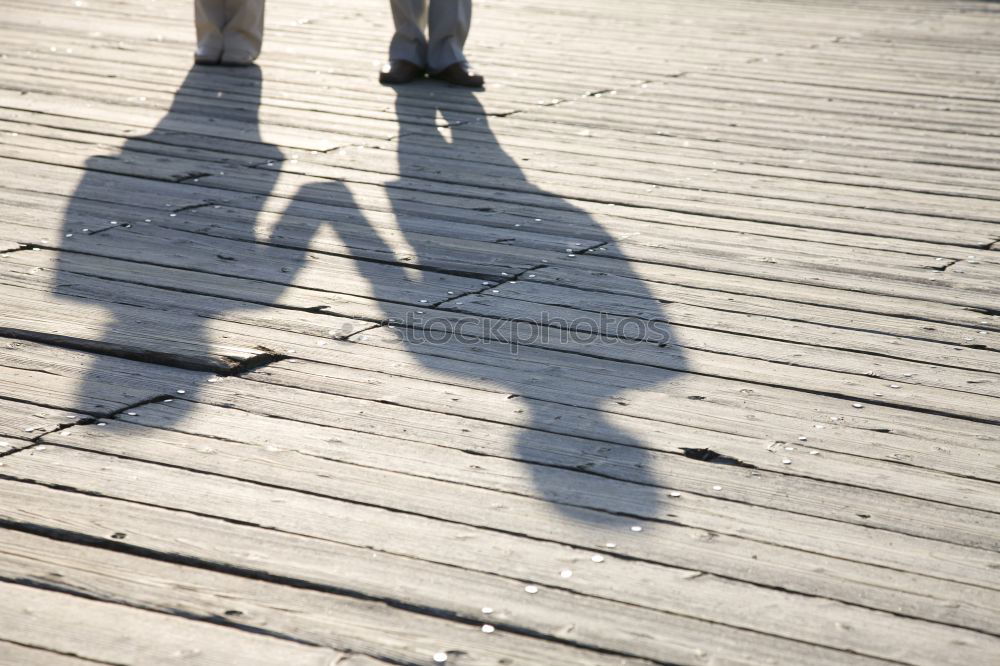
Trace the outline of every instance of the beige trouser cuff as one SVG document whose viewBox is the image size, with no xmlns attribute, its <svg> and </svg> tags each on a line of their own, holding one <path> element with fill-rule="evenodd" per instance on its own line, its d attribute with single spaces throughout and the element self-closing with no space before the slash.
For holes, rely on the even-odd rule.
<svg viewBox="0 0 1000 666">
<path fill-rule="evenodd" d="M 195 0 L 194 4 L 197 39 L 196 60 L 203 63 L 242 64 L 249 64 L 259 55 L 262 43 L 264 26 L 264 10 L 265 0 Z"/>
<path fill-rule="evenodd" d="M 389 60 L 407 60 L 432 72 L 438 72 L 457 62 L 464 63 L 463 47 L 468 35 L 471 19 L 471 0 L 390 0 L 395 29 L 395 33 L 390 44 Z"/>
</svg>

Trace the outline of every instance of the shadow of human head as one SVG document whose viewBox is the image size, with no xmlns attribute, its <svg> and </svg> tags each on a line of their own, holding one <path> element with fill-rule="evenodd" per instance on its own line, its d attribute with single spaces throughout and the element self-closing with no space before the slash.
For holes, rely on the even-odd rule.
<svg viewBox="0 0 1000 666">
<path fill-rule="evenodd" d="M 79 385 L 77 409 L 101 416 L 111 410 L 110 390 L 125 372 L 137 373 L 136 366 L 122 363 L 118 357 L 158 364 L 148 366 L 134 384 L 142 389 L 124 396 L 144 400 L 180 375 L 162 366 L 220 372 L 239 362 L 241 352 L 228 345 L 222 333 L 212 330 L 213 319 L 228 310 L 249 307 L 245 302 L 209 296 L 214 275 L 239 273 L 238 260 L 205 262 L 204 223 L 190 219 L 195 211 L 219 202 L 235 201 L 247 214 L 226 226 L 231 255 L 254 247 L 256 214 L 271 191 L 278 172 L 259 169 L 252 192 L 236 192 L 213 188 L 211 178 L 230 169 L 282 158 L 278 148 L 262 140 L 259 119 L 262 90 L 261 70 L 255 66 L 234 68 L 194 66 L 171 98 L 169 109 L 149 132 L 127 139 L 116 153 L 91 156 L 65 210 L 56 270 L 51 288 L 71 320 L 87 323 L 75 336 L 53 340 L 97 354 Z M 258 285 L 253 294 L 259 304 L 273 300 L 286 286 L 277 282 Z M 195 398 L 199 385 L 190 384 L 183 398 Z M 45 340 L 47 332 L 38 330 L 37 338 Z M 190 404 L 178 399 L 174 406 Z M 180 418 L 184 409 L 172 410 Z"/>
<path fill-rule="evenodd" d="M 509 413 L 484 419 L 516 426 L 507 457 L 526 463 L 531 495 L 547 499 L 558 513 L 586 522 L 621 522 L 615 514 L 650 515 L 662 502 L 650 467 L 648 443 L 633 431 L 641 420 L 625 418 L 605 408 L 631 389 L 650 389 L 671 376 L 671 371 L 645 367 L 638 380 L 614 374 L 614 361 L 589 362 L 616 345 L 641 344 L 624 336 L 580 335 L 564 344 L 560 341 L 568 329 L 541 325 L 548 315 L 560 320 L 573 311 L 581 321 L 570 321 L 566 327 L 600 333 L 600 312 L 547 306 L 545 299 L 517 302 L 522 314 L 490 316 L 462 308 L 460 295 L 423 306 L 403 295 L 399 285 L 424 282 L 428 299 L 433 299 L 435 281 L 445 274 L 473 277 L 491 286 L 545 265 L 538 258 L 541 252 L 560 264 L 563 247 L 553 248 L 560 238 L 578 239 L 583 247 L 598 247 L 614 239 L 592 216 L 564 198 L 535 186 L 499 142 L 479 101 L 471 91 L 425 82 L 399 88 L 396 99 L 398 176 L 384 189 L 396 224 L 390 230 L 356 211 L 333 214 L 326 221 L 356 261 L 356 269 L 369 285 L 369 294 L 383 305 L 386 319 L 397 316 L 401 305 L 423 314 L 396 328 L 399 343 L 436 381 L 511 393 Z M 343 182 L 328 180 L 305 185 L 285 212 L 291 224 L 299 224 L 311 214 L 308 202 L 353 200 Z M 468 337 L 463 334 L 499 318 L 529 334 L 523 339 L 510 328 Z M 444 337 L 430 331 L 464 321 L 473 324 Z M 550 220 L 544 233 L 526 230 L 535 217 Z M 614 267 L 618 275 L 633 278 L 627 261 Z M 603 507 L 606 513 L 583 510 L 580 506 Z M 659 312 L 659 304 L 648 294 L 649 307 Z M 434 127 L 442 117 L 448 128 Z"/>
</svg>

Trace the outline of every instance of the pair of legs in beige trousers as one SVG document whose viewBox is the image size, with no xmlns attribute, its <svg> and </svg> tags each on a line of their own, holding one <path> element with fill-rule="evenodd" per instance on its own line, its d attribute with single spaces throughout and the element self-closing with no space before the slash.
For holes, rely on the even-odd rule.
<svg viewBox="0 0 1000 666">
<path fill-rule="evenodd" d="M 380 78 L 387 83 L 401 83 L 421 77 L 425 72 L 460 85 L 482 85 L 482 78 L 469 70 L 463 51 L 470 25 L 472 0 L 390 0 L 395 29 L 389 51 L 390 66 L 403 67 L 402 71 L 384 72 Z M 246 65 L 252 63 L 260 53 L 263 37 L 265 0 L 195 0 L 195 21 L 197 36 L 196 62 L 203 64 Z"/>
<path fill-rule="evenodd" d="M 264 0 L 195 0 L 195 21 L 197 37 L 196 62 L 203 64 L 247 65 L 253 62 L 259 54 L 262 43 L 264 24 Z"/>
<path fill-rule="evenodd" d="M 389 51 L 389 61 L 379 76 L 380 83 L 393 85 L 407 83 L 421 78 L 426 74 L 459 86 L 480 87 L 484 82 L 484 78 L 471 70 L 464 56 L 463 49 L 469 30 L 471 19 L 472 0 L 390 0 L 395 29 Z"/>
<path fill-rule="evenodd" d="M 414 64 L 431 73 L 437 73 L 456 63 L 466 64 L 463 49 L 469 30 L 471 19 L 471 0 L 390 0 L 395 29 L 395 33 L 390 44 L 389 60 L 404 60 Z"/>
</svg>

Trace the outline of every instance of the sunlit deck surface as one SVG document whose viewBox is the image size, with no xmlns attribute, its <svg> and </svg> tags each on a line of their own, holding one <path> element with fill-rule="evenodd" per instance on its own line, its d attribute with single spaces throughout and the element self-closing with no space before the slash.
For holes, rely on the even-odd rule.
<svg viewBox="0 0 1000 666">
<path fill-rule="evenodd" d="M 192 7 L 184 0 L 0 0 L 0 664 L 7 666 L 589 665 L 988 665 L 1000 660 L 1000 3 L 984 1 L 682 0 L 497 0 L 477 2 L 468 53 L 488 87 L 474 92 L 427 80 L 393 90 L 375 81 L 391 28 L 386 1 L 271 1 L 260 68 L 191 67 Z"/>
</svg>

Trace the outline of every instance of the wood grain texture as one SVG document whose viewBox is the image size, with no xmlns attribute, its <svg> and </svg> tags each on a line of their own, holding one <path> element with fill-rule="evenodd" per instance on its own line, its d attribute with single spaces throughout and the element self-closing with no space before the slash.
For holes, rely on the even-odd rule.
<svg viewBox="0 0 1000 666">
<path fill-rule="evenodd" d="M 478 0 L 466 54 L 489 83 L 479 92 L 427 80 L 390 88 L 375 83 L 392 25 L 388 3 L 293 0 L 270 4 L 259 68 L 192 67 L 191 5 L 150 0 L 6 0 L 0 20 L 0 639 L 0 662 L 22 664 L 267 664 L 515 666 L 734 666 L 798 664 L 925 666 L 987 664 L 1000 652 L 1000 422 L 1000 45 L 1000 14 L 989 0 L 743 1 Z"/>
<path fill-rule="evenodd" d="M 0 613 L 3 638 L 31 646 L 40 645 L 55 651 L 114 664 L 159 664 L 183 661 L 194 664 L 230 664 L 234 657 L 247 664 L 297 663 L 306 666 L 330 666 L 340 655 L 333 650 L 303 645 L 161 614 L 131 608 L 116 604 L 107 604 L 30 587 L 0 582 L 5 601 Z"/>
</svg>

